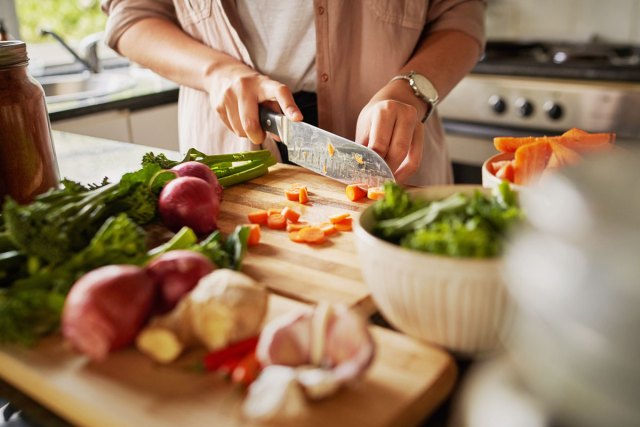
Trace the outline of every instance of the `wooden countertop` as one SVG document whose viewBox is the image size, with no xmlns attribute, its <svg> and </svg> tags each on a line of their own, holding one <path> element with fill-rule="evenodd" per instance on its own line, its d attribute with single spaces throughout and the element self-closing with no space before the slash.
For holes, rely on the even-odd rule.
<svg viewBox="0 0 640 427">
<path fill-rule="evenodd" d="M 206 375 L 198 375 L 156 365 L 133 349 L 118 352 L 101 364 L 93 364 L 70 351 L 59 336 L 53 335 L 32 349 L 10 346 L 0 347 L 0 377 L 20 391 L 74 424 L 92 426 L 178 425 L 197 426 L 220 422 L 224 425 L 248 425 L 239 417 L 243 395 L 221 379 Z M 450 355 L 441 349 L 419 342 L 392 330 L 370 326 L 378 348 L 377 358 L 358 388 L 344 390 L 326 401 L 311 404 L 303 425 L 411 425 L 421 421 L 447 397 L 455 383 L 457 369 Z M 345 232 L 332 237 L 324 245 L 312 246 L 290 242 L 287 232 L 264 229 L 261 244 L 251 248 L 243 266 L 244 272 L 264 283 L 274 292 L 270 299 L 270 316 L 302 307 L 308 302 L 327 301 L 344 303 L 371 312 L 375 309 L 360 273 L 353 233 Z M 219 221 L 220 230 L 227 233 L 240 223 L 245 223 L 248 211 L 273 207 L 296 206 L 305 221 L 318 222 L 335 213 L 348 211 L 355 216 L 367 205 L 346 200 L 343 185 L 295 166 L 277 165 L 265 176 L 225 190 Z M 173 158 L 179 158 L 178 153 L 76 135 L 54 132 L 54 140 L 62 176 L 85 183 L 100 181 L 105 175 L 115 181 L 123 173 L 137 169 L 142 155 L 148 151 L 163 152 Z M 304 206 L 285 200 L 284 191 L 292 183 L 304 183 L 310 189 L 310 203 Z"/>
</svg>

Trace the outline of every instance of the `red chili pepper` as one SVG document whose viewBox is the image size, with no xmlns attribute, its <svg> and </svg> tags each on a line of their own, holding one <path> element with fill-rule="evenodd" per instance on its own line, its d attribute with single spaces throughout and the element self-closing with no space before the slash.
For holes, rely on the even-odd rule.
<svg viewBox="0 0 640 427">
<path fill-rule="evenodd" d="M 261 370 L 261 366 L 255 355 L 255 351 L 253 351 L 245 356 L 232 371 L 231 378 L 232 382 L 238 384 L 245 386 L 249 386 L 258 376 Z"/>
<path fill-rule="evenodd" d="M 209 371 L 216 371 L 224 364 L 234 359 L 241 360 L 246 355 L 255 350 L 258 340 L 258 336 L 254 336 L 234 343 L 222 349 L 208 353 L 204 358 L 203 362 L 206 370 Z"/>
</svg>

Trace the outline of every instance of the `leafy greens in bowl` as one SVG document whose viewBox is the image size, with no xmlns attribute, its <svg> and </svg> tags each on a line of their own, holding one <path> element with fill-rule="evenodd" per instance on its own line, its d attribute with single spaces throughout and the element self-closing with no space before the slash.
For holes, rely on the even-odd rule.
<svg viewBox="0 0 640 427">
<path fill-rule="evenodd" d="M 456 192 L 441 200 L 429 200 L 413 196 L 396 183 L 391 182 L 385 183 L 385 197 L 377 202 L 373 207 L 374 225 L 373 234 L 385 240 L 409 249 L 454 257 L 489 258 L 502 255 L 505 239 L 510 229 L 522 220 L 522 212 L 519 207 L 517 195 L 505 181 L 493 189 L 491 193 L 477 189 L 471 194 Z"/>
</svg>

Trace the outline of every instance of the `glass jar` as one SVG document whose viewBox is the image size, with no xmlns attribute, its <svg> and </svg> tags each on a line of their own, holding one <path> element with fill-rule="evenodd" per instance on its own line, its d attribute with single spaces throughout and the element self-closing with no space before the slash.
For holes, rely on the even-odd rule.
<svg viewBox="0 0 640 427">
<path fill-rule="evenodd" d="M 23 41 L 0 41 L 0 206 L 4 201 L 6 196 L 10 196 L 19 203 L 28 203 L 37 195 L 57 186 L 59 179 L 59 173 L 51 135 L 49 118 L 43 88 L 28 72 L 27 67 L 28 61 L 26 45 Z"/>
</svg>

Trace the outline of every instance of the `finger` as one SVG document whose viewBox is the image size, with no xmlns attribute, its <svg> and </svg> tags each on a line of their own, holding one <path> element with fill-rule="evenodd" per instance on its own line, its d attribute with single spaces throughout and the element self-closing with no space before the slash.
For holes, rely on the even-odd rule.
<svg viewBox="0 0 640 427">
<path fill-rule="evenodd" d="M 420 125 L 417 121 L 415 117 L 409 117 L 406 115 L 399 115 L 396 120 L 387 155 L 385 159 L 392 170 L 397 170 L 403 161 L 408 155 L 412 142 L 416 125 Z"/>
<path fill-rule="evenodd" d="M 402 183 L 408 180 L 420 167 L 422 161 L 424 146 L 424 126 L 418 124 L 414 131 L 411 145 L 408 154 L 400 166 L 394 173 L 397 181 Z"/>
<path fill-rule="evenodd" d="M 231 92 L 224 96 L 224 106 L 226 110 L 226 114 L 231 130 L 237 135 L 241 137 L 245 137 L 247 136 L 242 125 L 238 108 L 238 100 Z"/>
<path fill-rule="evenodd" d="M 286 85 L 274 81 L 270 81 L 266 84 L 265 91 L 266 99 L 275 99 L 283 113 L 292 121 L 301 121 L 303 118 L 302 114 L 295 101 L 292 93 Z"/>
<path fill-rule="evenodd" d="M 233 131 L 228 117 L 227 114 L 226 106 L 222 103 L 216 103 L 215 105 L 215 109 L 218 115 L 227 129 L 231 131 Z"/>
<path fill-rule="evenodd" d="M 365 108 L 360 114 L 357 121 L 356 127 L 356 131 L 355 142 L 359 144 L 364 146 L 368 146 L 370 133 L 370 122 L 368 110 Z"/>
<path fill-rule="evenodd" d="M 260 125 L 257 99 L 252 97 L 243 97 L 239 99 L 238 106 L 239 116 L 243 130 L 252 143 L 256 145 L 262 144 L 265 137 L 265 133 Z"/>
<path fill-rule="evenodd" d="M 375 151 L 383 158 L 387 156 L 391 139 L 394 131 L 395 120 L 391 119 L 390 114 L 387 110 L 381 109 L 377 109 L 372 112 L 371 125 L 369 133 L 369 140 L 367 146 Z"/>
</svg>

